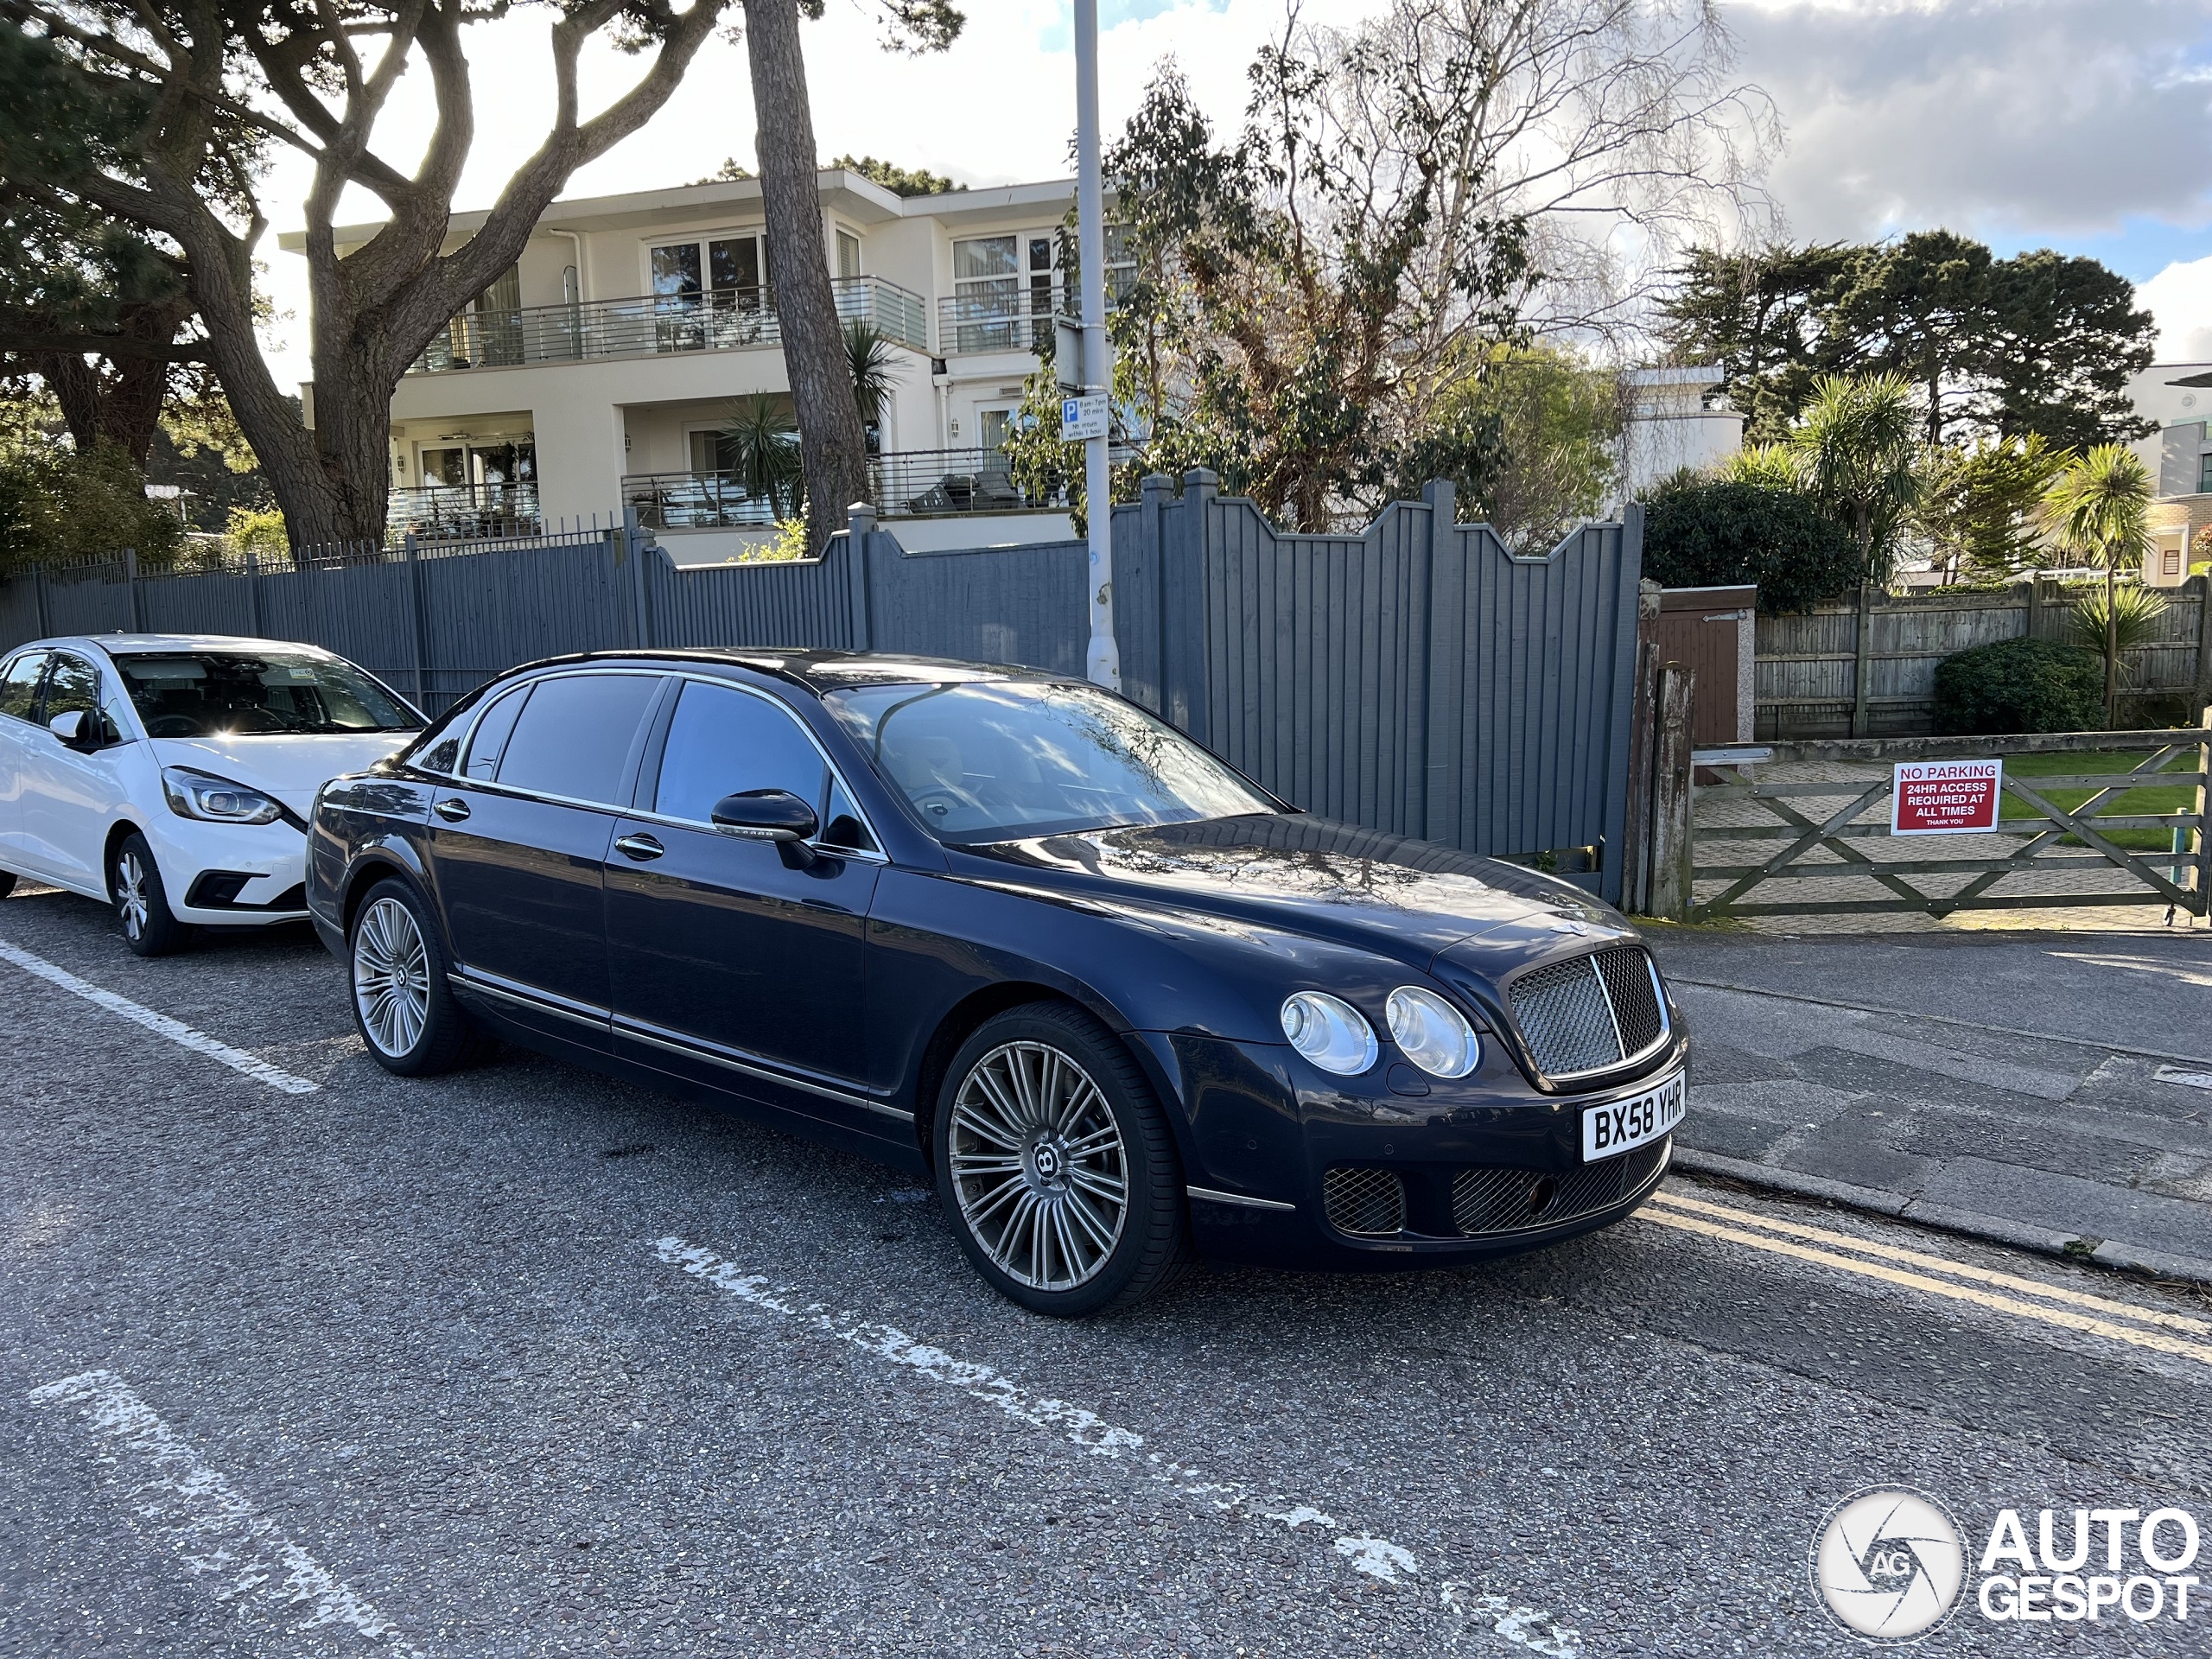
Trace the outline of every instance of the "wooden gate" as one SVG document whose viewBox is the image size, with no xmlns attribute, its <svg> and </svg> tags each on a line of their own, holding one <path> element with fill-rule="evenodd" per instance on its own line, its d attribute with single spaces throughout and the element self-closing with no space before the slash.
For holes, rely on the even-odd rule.
<svg viewBox="0 0 2212 1659">
<path fill-rule="evenodd" d="M 1961 910 L 2157 905 L 2204 917 L 2212 885 L 2212 853 L 2207 849 L 2207 779 L 2212 772 L 2212 709 L 2203 728 L 1993 737 L 1935 737 L 1822 741 L 1698 752 L 1700 767 L 1726 767 L 1725 782 L 1694 790 L 1690 918 L 1911 912 L 1942 917 Z M 1993 832 L 1942 838 L 1892 838 L 1889 809 L 1897 762 L 2051 756 L 2082 753 L 2082 767 L 2024 775 L 2005 767 L 2001 798 L 2018 804 Z M 2145 787 L 2194 792 L 2181 810 L 2145 810 L 2125 798 Z M 2122 769 L 2108 758 L 2114 752 L 2145 759 Z M 2060 805 L 2052 795 L 2087 792 L 2078 805 Z M 2193 769 L 2166 770 L 2183 756 Z"/>
</svg>

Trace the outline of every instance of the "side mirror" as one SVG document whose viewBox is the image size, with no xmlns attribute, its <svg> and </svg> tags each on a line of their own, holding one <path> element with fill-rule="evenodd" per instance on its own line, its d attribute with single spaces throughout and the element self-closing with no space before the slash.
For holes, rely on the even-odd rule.
<svg viewBox="0 0 2212 1659">
<path fill-rule="evenodd" d="M 81 709 L 69 711 L 54 716 L 48 722 L 50 732 L 67 747 L 87 752 L 96 747 L 98 730 L 93 716 Z"/>
<path fill-rule="evenodd" d="M 817 814 L 808 804 L 785 790 L 768 789 L 744 791 L 724 797 L 712 809 L 711 818 L 715 827 L 731 834 L 784 843 L 808 842 L 818 832 Z"/>
</svg>

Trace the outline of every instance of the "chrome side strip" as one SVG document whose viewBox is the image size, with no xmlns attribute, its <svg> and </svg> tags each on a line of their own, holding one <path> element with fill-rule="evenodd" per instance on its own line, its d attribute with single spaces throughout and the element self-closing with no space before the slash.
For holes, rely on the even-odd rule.
<svg viewBox="0 0 2212 1659">
<path fill-rule="evenodd" d="M 1186 1185 L 1186 1192 L 1190 1198 L 1274 1211 L 1295 1211 L 1297 1207 L 1294 1204 L 1262 1198 L 1195 1185 Z"/>
<path fill-rule="evenodd" d="M 907 1124 L 913 1122 L 913 1113 L 868 1096 L 772 1068 L 753 1057 L 619 1015 L 613 1023 L 615 1033 L 684 1058 L 709 1062 L 748 1077 L 779 1084 L 866 1109 Z"/>
<path fill-rule="evenodd" d="M 531 1011 L 566 1019 L 602 1032 L 609 1028 L 611 1011 L 560 997 L 477 969 L 456 966 L 452 974 L 464 987 Z"/>
</svg>

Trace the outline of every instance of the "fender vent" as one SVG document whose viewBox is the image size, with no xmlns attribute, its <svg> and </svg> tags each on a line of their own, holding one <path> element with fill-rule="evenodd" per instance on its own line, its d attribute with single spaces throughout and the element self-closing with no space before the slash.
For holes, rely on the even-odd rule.
<svg viewBox="0 0 2212 1659">
<path fill-rule="evenodd" d="M 1396 1234 L 1405 1229 L 1405 1198 L 1402 1179 L 1393 1172 L 1370 1168 L 1341 1167 L 1329 1170 L 1324 1177 L 1325 1211 L 1331 1225 L 1346 1234 L 1371 1236 Z"/>
</svg>

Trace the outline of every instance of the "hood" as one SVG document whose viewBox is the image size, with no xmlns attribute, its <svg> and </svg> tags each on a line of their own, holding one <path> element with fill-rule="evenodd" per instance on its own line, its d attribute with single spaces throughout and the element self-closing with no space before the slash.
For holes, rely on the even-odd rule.
<svg viewBox="0 0 2212 1659">
<path fill-rule="evenodd" d="M 1115 830 L 953 849 L 955 874 L 990 880 L 992 868 L 1027 885 L 1058 887 L 1141 902 L 1150 900 L 1336 941 L 1425 966 L 1440 953 L 1464 941 L 1495 937 L 1520 965 L 1555 944 L 1562 955 L 1591 948 L 1585 939 L 1624 936 L 1631 930 L 1608 907 L 1567 883 L 1515 866 L 1410 839 L 1302 814 L 1239 817 L 1181 825 Z"/>
<path fill-rule="evenodd" d="M 417 734 L 412 731 L 379 731 L 355 734 L 220 735 L 200 738 L 149 740 L 160 764 L 195 769 L 270 794 L 303 818 L 309 815 L 316 791 L 333 777 L 363 770 L 395 752 Z"/>
</svg>

